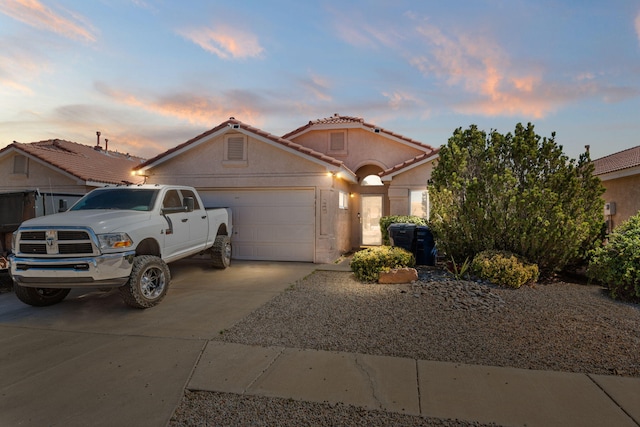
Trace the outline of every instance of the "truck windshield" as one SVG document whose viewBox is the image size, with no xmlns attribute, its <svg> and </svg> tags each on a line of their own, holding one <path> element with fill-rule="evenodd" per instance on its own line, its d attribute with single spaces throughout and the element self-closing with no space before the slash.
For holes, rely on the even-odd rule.
<svg viewBox="0 0 640 427">
<path fill-rule="evenodd" d="M 107 189 L 90 192 L 81 199 L 70 209 L 70 211 L 100 209 L 117 209 L 126 210 L 149 211 L 152 209 L 158 194 L 158 190 L 154 189 L 115 188 L 111 189 Z"/>
</svg>

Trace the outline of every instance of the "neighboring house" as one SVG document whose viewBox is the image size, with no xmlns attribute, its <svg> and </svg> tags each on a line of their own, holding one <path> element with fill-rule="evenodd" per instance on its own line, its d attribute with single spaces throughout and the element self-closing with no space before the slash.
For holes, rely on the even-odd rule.
<svg viewBox="0 0 640 427">
<path fill-rule="evenodd" d="M 0 150 L 0 200 L 9 200 L 9 193 L 24 193 L 24 203 L 18 203 L 12 198 L 16 205 L 15 209 L 23 208 L 22 220 L 58 212 L 62 200 L 70 206 L 87 192 L 95 188 L 141 179 L 131 175 L 132 169 L 141 163 L 143 159 L 125 154 L 104 150 L 98 146 L 93 147 L 63 140 L 55 139 L 31 143 L 13 143 Z M 0 233 L 5 234 L 5 239 L 0 239 L 0 255 L 9 248 L 10 224 L 4 224 L 6 218 L 0 214 Z M 15 212 L 4 212 L 12 217 Z"/>
<path fill-rule="evenodd" d="M 595 170 L 594 174 L 600 178 L 606 190 L 603 196 L 605 203 L 605 217 L 610 231 L 640 211 L 640 146 L 638 146 L 594 160 Z"/>
<path fill-rule="evenodd" d="M 367 123 L 363 119 L 337 115 L 313 121 L 281 137 L 276 136 L 232 118 L 209 130 L 139 165 L 135 170 L 150 183 L 183 184 L 196 186 L 207 206 L 231 206 L 233 213 L 233 257 L 237 259 L 322 262 L 331 262 L 340 255 L 362 246 L 381 245 L 380 216 L 413 214 L 428 217 L 427 183 L 438 151 L 430 146 Z"/>
</svg>

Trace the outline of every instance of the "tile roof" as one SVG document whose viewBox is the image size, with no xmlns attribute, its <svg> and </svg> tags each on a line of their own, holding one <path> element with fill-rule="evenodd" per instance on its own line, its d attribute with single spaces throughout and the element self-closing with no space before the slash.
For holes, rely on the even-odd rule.
<svg viewBox="0 0 640 427">
<path fill-rule="evenodd" d="M 140 169 L 153 164 L 173 153 L 180 151 L 208 136 L 216 133 L 228 127 L 237 126 L 237 128 L 265 138 L 275 143 L 330 164 L 337 167 L 341 167 L 345 168 L 343 162 L 336 159 L 293 142 L 281 137 L 276 136 L 264 131 L 244 123 L 232 117 L 228 120 L 213 128 L 179 145 L 174 147 L 139 165 L 134 169 Z"/>
<path fill-rule="evenodd" d="M 14 142 L 0 150 L 0 154 L 13 149 L 36 158 L 85 182 L 95 182 L 109 184 L 118 184 L 131 179 L 131 172 L 133 168 L 141 163 L 144 159 L 127 154 L 110 151 L 99 150 L 94 147 L 64 140 L 54 139 L 30 143 L 24 143 Z"/>
<path fill-rule="evenodd" d="M 630 168 L 640 166 L 640 145 L 632 148 L 597 159 L 593 161 L 595 168 L 594 175 L 602 175 L 608 173 Z"/>
<path fill-rule="evenodd" d="M 344 125 L 351 124 L 382 134 L 393 137 L 423 150 L 428 150 L 432 152 L 436 151 L 433 147 L 429 145 L 385 129 L 370 123 L 365 122 L 363 118 L 348 116 L 343 116 L 336 113 L 330 117 L 310 121 L 305 125 L 298 128 L 284 135 L 281 137 L 287 139 L 313 127 L 319 125 Z"/>
<path fill-rule="evenodd" d="M 396 165 L 390 168 L 383 171 L 378 174 L 381 178 L 386 176 L 395 174 L 401 171 L 417 164 L 435 155 L 439 152 L 439 148 L 430 152 L 421 154 L 417 156 L 402 163 Z"/>
</svg>

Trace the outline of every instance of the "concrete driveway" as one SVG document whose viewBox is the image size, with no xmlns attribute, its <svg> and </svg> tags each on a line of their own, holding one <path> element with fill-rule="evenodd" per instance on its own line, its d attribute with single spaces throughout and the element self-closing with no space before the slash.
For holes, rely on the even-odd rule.
<svg viewBox="0 0 640 427">
<path fill-rule="evenodd" d="M 41 308 L 30 307 L 20 302 L 13 293 L 0 294 L 0 426 L 161 426 L 166 425 L 208 341 L 284 290 L 291 284 L 316 269 L 317 265 L 304 263 L 236 262 L 227 270 L 213 270 L 203 260 L 191 259 L 171 264 L 172 282 L 168 295 L 158 306 L 145 310 L 132 309 L 124 305 L 117 292 L 74 291 L 59 305 Z"/>
</svg>

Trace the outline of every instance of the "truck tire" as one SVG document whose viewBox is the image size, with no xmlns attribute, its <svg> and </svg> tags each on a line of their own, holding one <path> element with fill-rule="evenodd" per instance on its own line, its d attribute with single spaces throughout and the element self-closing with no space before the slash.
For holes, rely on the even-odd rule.
<svg viewBox="0 0 640 427">
<path fill-rule="evenodd" d="M 146 255 L 141 255 L 134 258 L 132 270 L 128 282 L 119 288 L 120 294 L 126 304 L 132 307 L 144 309 L 152 307 L 158 304 L 165 296 L 168 290 L 170 279 L 170 272 L 166 263 L 160 258 L 156 256 Z"/>
<path fill-rule="evenodd" d="M 70 290 L 69 288 L 35 288 L 22 286 L 14 283 L 14 291 L 17 297 L 23 302 L 30 305 L 40 307 L 48 306 L 56 304 L 60 302 L 69 294 Z"/>
<path fill-rule="evenodd" d="M 212 263 L 213 267 L 217 268 L 222 269 L 229 267 L 231 260 L 231 251 L 232 253 L 231 242 L 229 236 L 225 235 L 217 235 L 213 245 L 210 250 Z"/>
</svg>

